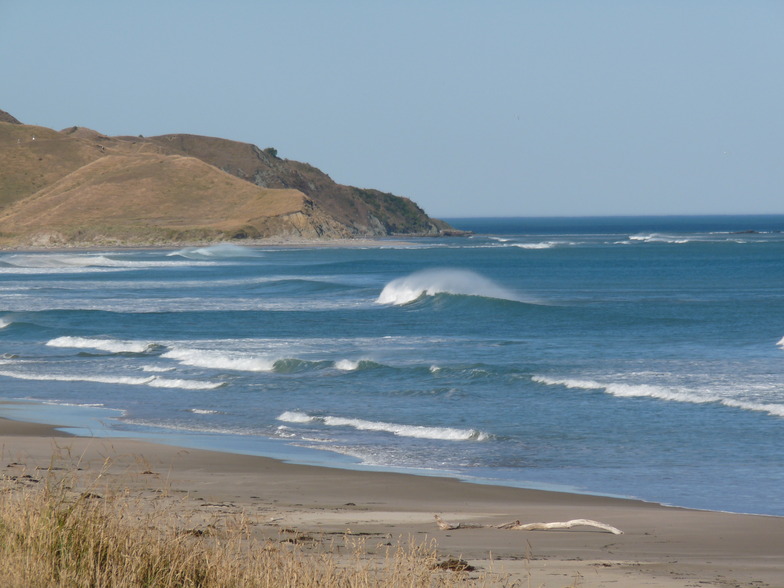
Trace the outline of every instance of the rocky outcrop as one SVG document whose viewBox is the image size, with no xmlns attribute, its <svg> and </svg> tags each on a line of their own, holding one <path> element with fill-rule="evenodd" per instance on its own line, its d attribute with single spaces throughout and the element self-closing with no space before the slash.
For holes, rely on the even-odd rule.
<svg viewBox="0 0 784 588">
<path fill-rule="evenodd" d="M 452 229 L 445 223 L 431 218 L 410 199 L 370 189 L 361 189 L 336 183 L 325 173 L 309 164 L 280 158 L 274 148 L 260 149 L 255 145 L 216 138 L 184 134 L 177 134 L 146 138 L 141 141 L 158 146 L 164 152 L 181 154 L 198 158 L 226 172 L 264 188 L 285 189 L 296 189 L 307 195 L 327 214 L 345 226 L 353 235 L 374 236 L 415 234 L 424 235 L 439 235 L 442 231 Z"/>
<path fill-rule="evenodd" d="M 12 124 L 22 124 L 21 122 L 7 112 L 0 109 L 0 122 L 4 122 Z"/>
</svg>

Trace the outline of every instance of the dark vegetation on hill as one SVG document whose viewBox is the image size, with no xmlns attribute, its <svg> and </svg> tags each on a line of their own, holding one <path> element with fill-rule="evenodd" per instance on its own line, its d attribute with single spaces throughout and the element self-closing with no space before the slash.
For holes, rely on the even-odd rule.
<svg viewBox="0 0 784 588">
<path fill-rule="evenodd" d="M 342 238 L 405 235 L 447 235 L 460 233 L 441 221 L 429 217 L 410 199 L 374 190 L 341 185 L 310 164 L 279 158 L 275 149 L 218 138 L 179 134 L 150 137 L 110 137 L 83 127 L 71 127 L 60 131 L 23 124 L 6 112 L 0 110 L 0 244 L 10 246 L 85 245 L 144 245 L 271 237 L 290 238 Z"/>
</svg>

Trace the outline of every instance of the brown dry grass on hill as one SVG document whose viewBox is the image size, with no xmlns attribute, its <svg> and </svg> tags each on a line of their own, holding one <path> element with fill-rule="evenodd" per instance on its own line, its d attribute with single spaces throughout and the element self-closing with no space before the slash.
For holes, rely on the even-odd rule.
<svg viewBox="0 0 784 588">
<path fill-rule="evenodd" d="M 451 227 L 426 215 L 413 201 L 393 195 L 336 184 L 328 175 L 307 164 L 278 158 L 274 149 L 262 150 L 253 145 L 224 139 L 191 135 L 169 135 L 157 137 L 109 137 L 86 127 L 70 127 L 61 131 L 10 122 L 0 122 L 0 244 L 7 246 L 89 245 L 159 245 L 182 241 L 212 241 L 230 238 L 288 236 L 307 239 L 398 234 L 436 234 Z"/>
<path fill-rule="evenodd" d="M 27 197 L 59 180 L 72 172 L 104 155 L 101 149 L 88 142 L 74 141 L 53 130 L 41 127 L 0 123 L 0 208 Z"/>
<path fill-rule="evenodd" d="M 0 217 L 0 231 L 7 233 L 32 233 L 41 227 L 67 234 L 92 227 L 94 233 L 119 231 L 128 239 L 135 232 L 149 234 L 152 229 L 205 230 L 230 236 L 265 219 L 303 213 L 307 198 L 295 190 L 269 190 L 257 187 L 218 170 L 194 158 L 148 154 L 108 155 L 84 165 L 45 188 L 5 209 Z"/>
</svg>

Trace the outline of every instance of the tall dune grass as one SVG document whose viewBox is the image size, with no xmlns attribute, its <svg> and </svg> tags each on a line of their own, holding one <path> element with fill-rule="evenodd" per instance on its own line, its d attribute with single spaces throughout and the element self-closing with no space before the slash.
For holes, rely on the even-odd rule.
<svg viewBox="0 0 784 588">
<path fill-rule="evenodd" d="M 466 574 L 438 569 L 434 544 L 402 540 L 388 547 L 385 555 L 369 556 L 363 540 L 347 536 L 342 550 L 331 549 L 328 544 L 308 551 L 296 543 L 255 539 L 246 520 L 241 516 L 193 529 L 187 513 L 174 502 L 165 502 L 163 507 L 150 508 L 152 497 L 141 498 L 130 493 L 109 488 L 83 487 L 77 492 L 67 478 L 50 476 L 36 483 L 31 476 L 6 477 L 0 485 L 0 586 L 12 588 L 63 587 L 275 587 L 316 586 L 325 588 L 390 586 L 439 587 L 465 585 Z"/>
</svg>

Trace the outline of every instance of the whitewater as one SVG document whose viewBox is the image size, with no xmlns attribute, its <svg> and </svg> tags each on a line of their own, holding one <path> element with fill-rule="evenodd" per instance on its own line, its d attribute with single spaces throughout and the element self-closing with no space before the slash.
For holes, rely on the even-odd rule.
<svg viewBox="0 0 784 588">
<path fill-rule="evenodd" d="M 784 232 L 784 216 L 556 219 L 454 219 L 453 225 L 476 233 L 465 237 L 382 240 L 375 246 L 266 247 L 235 244 L 160 250 L 0 252 L 0 400 L 0 415 L 43 420 L 81 434 L 140 437 L 182 445 L 273 456 L 301 463 L 455 476 L 470 481 L 629 497 L 695 508 L 784 515 Z"/>
</svg>

